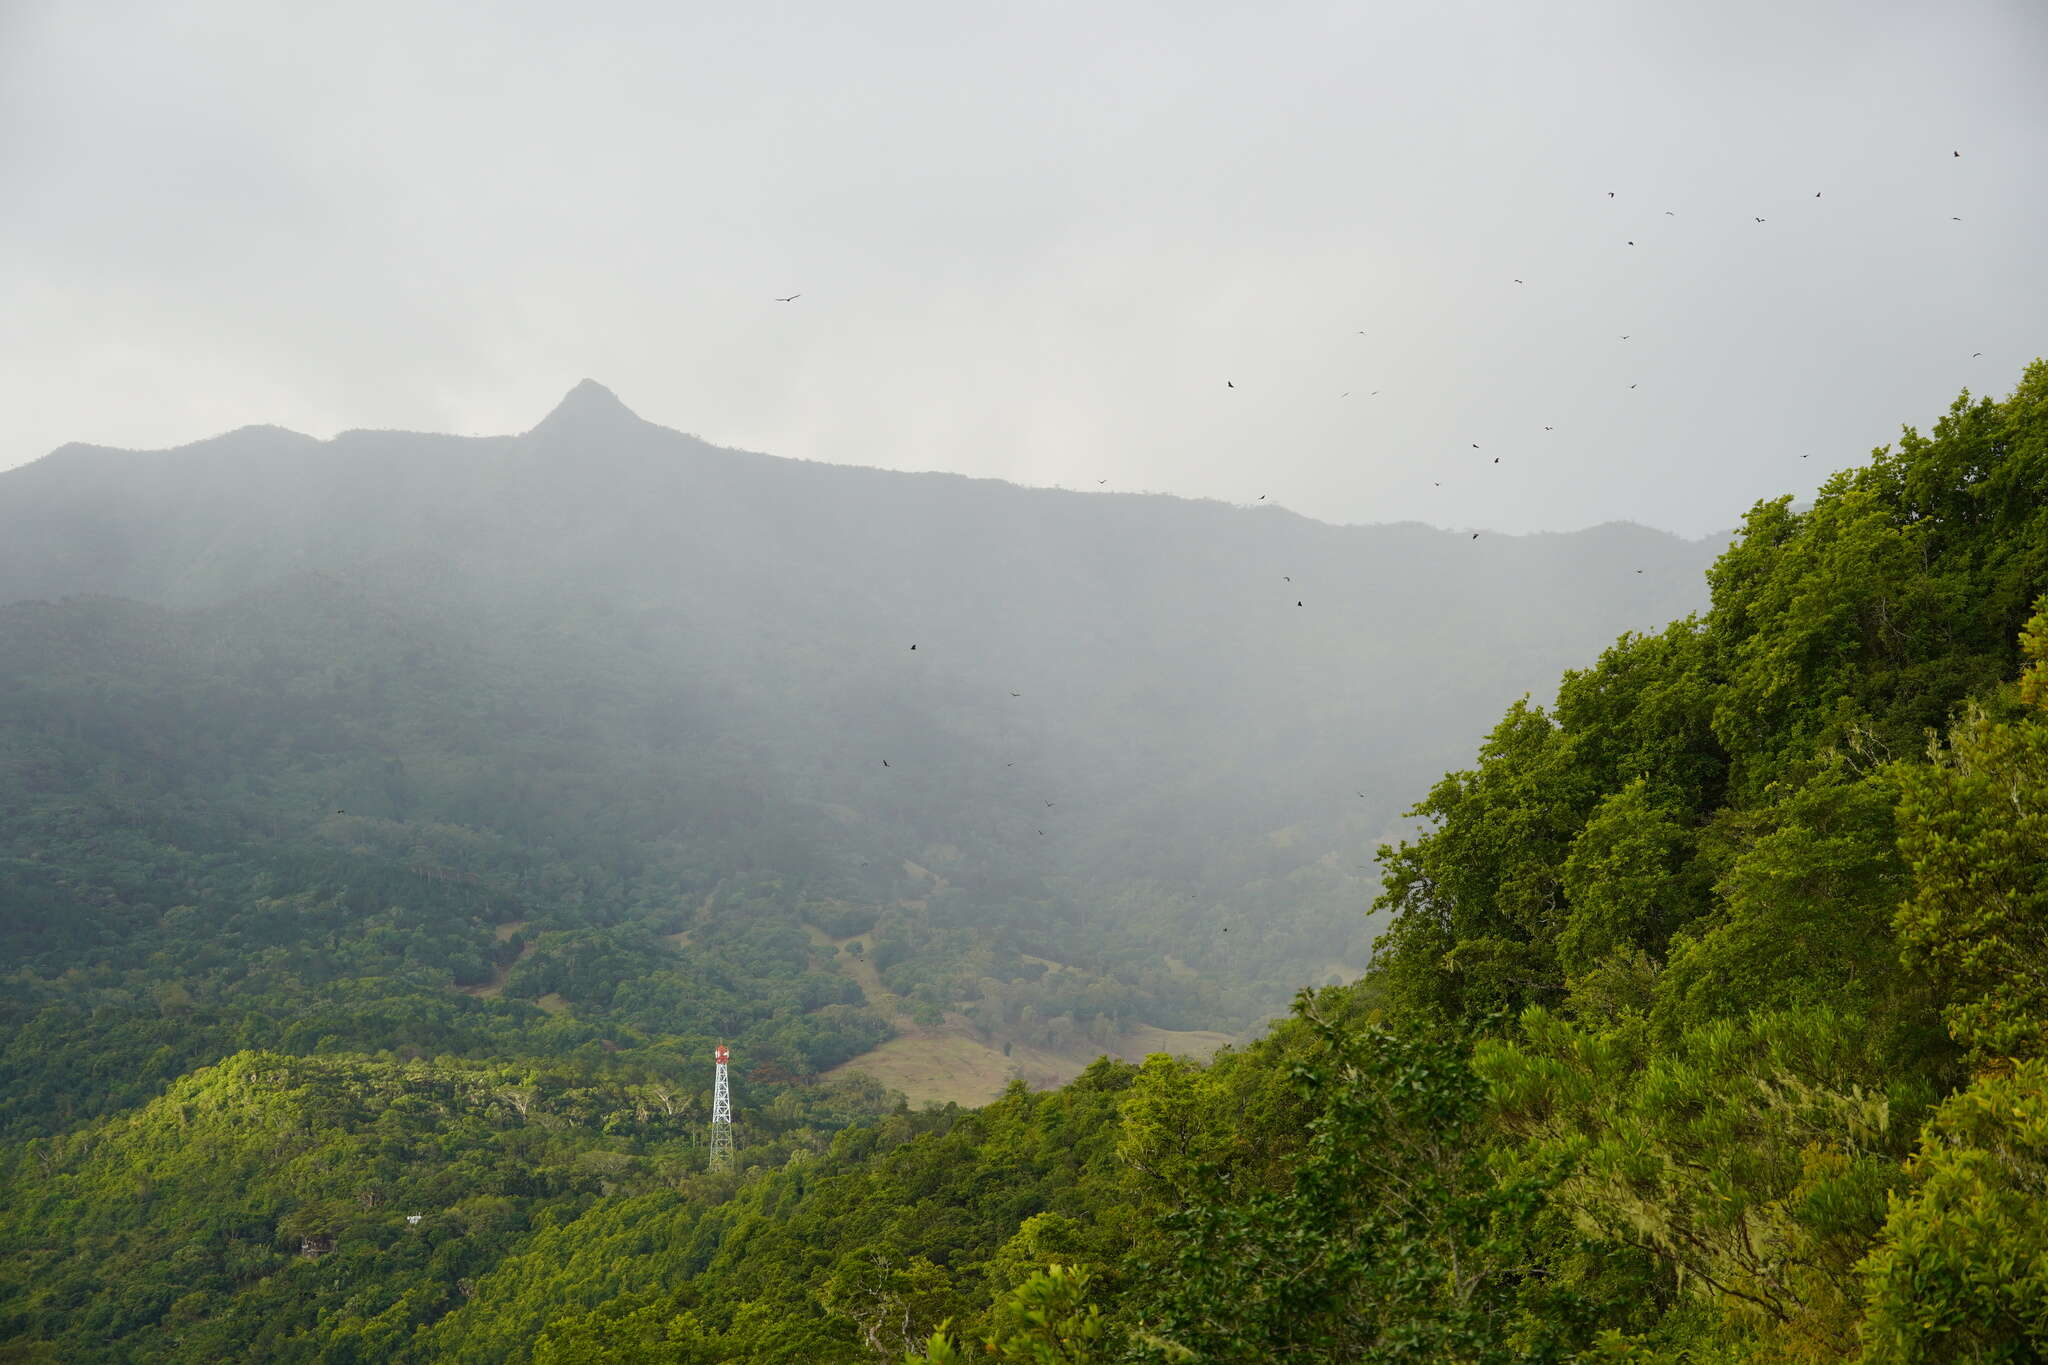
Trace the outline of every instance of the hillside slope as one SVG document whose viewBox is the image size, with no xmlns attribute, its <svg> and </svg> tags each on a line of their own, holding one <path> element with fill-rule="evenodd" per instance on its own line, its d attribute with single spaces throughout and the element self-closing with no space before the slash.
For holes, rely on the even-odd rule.
<svg viewBox="0 0 2048 1365">
<path fill-rule="evenodd" d="M 1366 960 L 1369 846 L 1398 824 L 1399 795 L 1454 757 L 1477 720 L 1614 633 L 1694 606 L 1709 547 L 1622 525 L 1547 538 L 1480 537 L 1410 526 L 1335 528 L 1291 516 L 1160 497 L 1081 496 L 957 478 L 816 465 L 724 450 L 641 421 L 589 382 L 525 436 L 486 439 L 357 432 L 326 442 L 260 427 L 158 454 L 71 447 L 0 477 L 0 691 L 13 765 L 0 773 L 23 886 L 69 886 L 62 899 L 22 899 L 6 946 L 37 981 L 77 967 L 88 941 L 181 981 L 160 917 L 202 893 L 107 876 L 96 847 L 51 840 L 47 820 L 119 821 L 195 856 L 231 861 L 243 886 L 324 897 L 379 867 L 477 903 L 445 951 L 410 961 L 464 986 L 491 980 L 499 922 L 601 937 L 627 978 L 659 978 L 669 954 L 647 944 L 721 914 L 782 935 L 868 933 L 897 997 L 971 1018 L 985 1042 L 1071 1051 L 1078 1039 L 1140 1027 L 1237 1032 L 1276 1010 L 1296 981 L 1354 973 Z M 561 942 L 509 969 L 501 995 L 608 1011 L 619 991 L 555 964 Z M 694 1035 L 697 1012 L 637 1004 L 639 1026 Z M 799 1076 L 832 1053 L 800 1047 L 773 1065 Z M 819 999 L 857 1006 L 843 979 Z M 776 971 L 810 972 L 791 946 Z"/>
</svg>

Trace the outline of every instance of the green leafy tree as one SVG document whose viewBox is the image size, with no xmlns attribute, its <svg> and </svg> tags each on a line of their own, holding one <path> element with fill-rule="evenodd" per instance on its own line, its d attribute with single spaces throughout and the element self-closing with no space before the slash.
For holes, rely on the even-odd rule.
<svg viewBox="0 0 2048 1365">
<path fill-rule="evenodd" d="M 1910 1166 L 1913 1188 L 1893 1203 L 1880 1240 L 1863 1267 L 1869 1283 L 1864 1358 L 1874 1365 L 1922 1365 L 1933 1362 L 2021 1362 L 2048 1357 L 2048 1157 L 2048 1061 L 2034 1058 L 2003 1075 L 1986 1076 L 1944 1102 L 1926 1128 Z"/>
<path fill-rule="evenodd" d="M 2021 684 L 2032 713 L 2005 723 L 1974 707 L 1951 733 L 1948 746 L 1932 751 L 1929 764 L 1903 771 L 1899 845 L 1913 873 L 1913 895 L 1897 916 L 1907 951 L 1937 975 L 1947 999 L 1944 1015 L 1956 1040 L 1979 1062 L 2048 1054 L 2048 694 L 2048 597 L 2023 635 L 2030 660 Z"/>
<path fill-rule="evenodd" d="M 1488 737 L 1475 770 L 1446 776 L 1409 814 L 1431 820 L 1435 826 L 1420 839 L 1380 850 L 1385 886 L 1376 904 L 1391 915 L 1390 926 L 1376 946 L 1375 970 L 1397 1009 L 1435 1009 L 1458 1018 L 1560 997 L 1564 985 L 1554 943 L 1566 917 L 1561 865 L 1597 793 L 1550 716 L 1520 701 Z"/>
<path fill-rule="evenodd" d="M 1584 1029 L 1537 1009 L 1524 1016 L 1522 1042 L 1482 1041 L 1474 1059 L 1502 1122 L 1562 1177 L 1551 1196 L 1587 1236 L 1650 1254 L 1666 1266 L 1673 1286 L 1701 1298 L 1785 1359 L 1840 1359 L 1855 1346 L 1858 1261 L 1884 1218 L 1887 1194 L 1904 1183 L 1897 1164 L 1905 1150 L 1894 1107 L 1910 1107 L 1914 1095 L 1890 1096 L 1871 1087 L 1859 1019 L 1814 1012 L 1716 1020 L 1659 1049 L 1640 1017 L 1611 1029 Z"/>
<path fill-rule="evenodd" d="M 1148 1358 L 1203 1362 L 1468 1360 L 1495 1361 L 1526 1358 L 1513 1333 L 1519 1241 L 1541 1204 L 1539 1180 L 1498 1181 L 1489 1159 L 1481 1083 L 1462 1063 L 1462 1040 L 1445 1031 L 1354 1027 L 1329 1018 L 1305 995 L 1297 1007 L 1311 1041 L 1292 1072 L 1316 1115 L 1284 1188 L 1239 1190 L 1217 1181 L 1206 1199 L 1164 1219 L 1172 1258 L 1158 1269 L 1161 1299 L 1138 1334 Z"/>
<path fill-rule="evenodd" d="M 970 1359 L 991 1360 L 1019 1365 L 1092 1365 L 1110 1358 L 1106 1352 L 1108 1329 L 1099 1308 L 1087 1300 L 1091 1277 L 1084 1268 L 1055 1264 L 1035 1272 L 998 1300 L 991 1313 L 991 1330 L 981 1340 L 981 1351 L 968 1355 L 944 1323 L 932 1334 L 922 1353 L 914 1351 L 904 1357 L 904 1365 L 960 1365 Z"/>
<path fill-rule="evenodd" d="M 1654 989 L 1653 1021 L 1667 1041 L 1730 1014 L 1759 1010 L 1824 1009 L 1853 1011 L 1867 1023 L 1873 1067 L 1909 1070 L 1932 1079 L 1942 1076 L 1953 1052 L 1943 1036 L 1928 979 L 1901 962 L 1893 919 L 1908 885 L 1908 870 L 1896 847 L 1897 773 L 1887 765 L 1860 774 L 1842 754 L 1794 768 L 1769 788 L 1767 805 L 1727 815 L 1719 824 L 1714 906 L 1676 938 Z"/>
<path fill-rule="evenodd" d="M 1689 865 L 1693 839 L 1676 813 L 1653 802 L 1647 782 L 1640 777 L 1600 803 L 1571 845 L 1560 879 L 1569 910 L 1555 949 L 1562 969 L 1576 977 L 1619 951 L 1635 948 L 1661 954 L 1671 934 L 1700 911 L 1704 898 L 1698 874 Z"/>
<path fill-rule="evenodd" d="M 844 1254 L 822 1287 L 821 1297 L 829 1312 L 853 1323 L 876 1360 L 893 1362 L 927 1336 L 937 1323 L 950 1320 L 968 1307 L 945 1269 L 921 1255 L 901 1259 L 879 1251 L 852 1251 Z"/>
<path fill-rule="evenodd" d="M 582 1315 L 553 1322 L 535 1339 L 531 1359 L 533 1365 L 693 1365 L 708 1365 L 731 1358 L 708 1339 L 694 1316 L 671 1305 L 634 1296 L 623 1296 Z"/>
</svg>

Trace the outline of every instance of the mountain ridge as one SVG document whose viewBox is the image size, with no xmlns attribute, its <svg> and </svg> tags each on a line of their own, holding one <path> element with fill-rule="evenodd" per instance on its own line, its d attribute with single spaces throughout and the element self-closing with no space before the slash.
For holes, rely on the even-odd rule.
<svg viewBox="0 0 2048 1365">
<path fill-rule="evenodd" d="M 353 455 L 395 438 L 449 443 L 444 453 L 480 453 L 478 446 L 507 447 L 538 439 L 551 443 L 565 436 L 634 432 L 682 441 L 702 452 L 715 452 L 721 456 L 911 480 L 957 480 L 964 484 L 1083 499 L 1156 502 L 1286 517 L 1335 530 L 1389 531 L 1413 528 L 1449 535 L 1466 535 L 1478 528 L 1486 538 L 1515 541 L 1578 535 L 1614 527 L 1630 527 L 1691 545 L 1715 541 L 1732 531 L 1692 537 L 1624 518 L 1577 527 L 1511 532 L 1414 520 L 1353 522 L 1325 521 L 1275 502 L 1262 506 L 1156 490 L 1082 490 L 944 470 L 902 470 L 725 446 L 642 417 L 600 381 L 580 380 L 535 424 L 523 432 L 473 435 L 399 428 L 346 428 L 324 438 L 276 424 L 254 423 L 167 447 L 128 447 L 89 442 L 67 442 L 39 457 L 0 472 L 0 499 L 5 499 L 10 479 L 34 473 L 37 478 L 61 477 L 80 464 L 126 457 L 164 457 L 232 453 L 268 440 L 300 452 L 325 448 Z M 137 473 L 132 466 L 118 472 Z"/>
</svg>

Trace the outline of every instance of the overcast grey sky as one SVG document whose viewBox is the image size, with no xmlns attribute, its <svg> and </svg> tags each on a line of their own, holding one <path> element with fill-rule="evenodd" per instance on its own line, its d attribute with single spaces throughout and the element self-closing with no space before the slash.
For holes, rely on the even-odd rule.
<svg viewBox="0 0 2048 1365">
<path fill-rule="evenodd" d="M 2048 7 L 2035 0 L 1884 2 L 1170 4 L 784 3 L 163 0 L 0 0 L 0 468 L 73 440 L 156 448 L 258 421 L 325 435 L 353 426 L 499 433 L 526 429 L 578 378 L 597 377 L 645 416 L 725 444 L 835 462 L 946 469 L 1031 483 L 1276 501 L 1319 519 L 1560 530 L 1623 517 L 1694 534 L 1731 526 L 1754 498 L 1797 489 L 1943 410 L 1959 388 L 2002 394 L 2048 342 Z"/>
</svg>

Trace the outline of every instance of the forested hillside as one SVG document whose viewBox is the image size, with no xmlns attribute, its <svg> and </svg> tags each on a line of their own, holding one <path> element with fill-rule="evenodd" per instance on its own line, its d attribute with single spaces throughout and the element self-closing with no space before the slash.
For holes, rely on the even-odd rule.
<svg viewBox="0 0 2048 1365">
<path fill-rule="evenodd" d="M 839 468 L 718 449 L 642 421 L 588 382 L 529 434 L 487 439 L 353 432 L 326 443 L 263 427 L 158 454 L 71 447 L 0 477 L 0 941 L 8 967 L 0 1127 L 37 1133 L 138 1104 L 185 1071 L 243 1048 L 481 1058 L 595 1056 L 629 1076 L 697 1074 L 711 1041 L 731 1041 L 757 1094 L 860 1063 L 917 1096 L 988 1100 L 1012 1073 L 1041 1084 L 1068 1077 L 1099 1051 L 1206 1050 L 1282 1008 L 1297 983 L 1352 977 L 1367 960 L 1370 844 L 1398 827 L 1402 794 L 1455 754 L 1478 719 L 1624 625 L 1653 623 L 1694 602 L 1708 548 L 1629 526 L 1551 537 L 1479 539 L 1412 526 L 1333 529 L 1282 512 Z"/>
<path fill-rule="evenodd" d="M 9 928 L 39 964 L 17 973 L 8 1088 L 41 1087 L 13 1111 L 0 1192 L 0 1330 L 14 1359 L 77 1361 L 1417 1361 L 2024 1361 L 2048 1354 L 2048 543 L 2048 365 L 2036 363 L 2008 399 L 1972 399 L 1829 481 L 1809 510 L 1764 502 L 1711 571 L 1707 610 L 1587 656 L 1546 706 L 1513 703 L 1466 767 L 1417 790 L 1416 830 L 1382 849 L 1384 934 L 1362 979 L 1303 992 L 1292 1018 L 1214 1060 L 1099 1061 L 1060 1090 L 1011 1089 L 989 1107 L 911 1109 L 855 1081 L 818 1085 L 804 1069 L 860 1042 L 869 1014 L 819 995 L 844 981 L 827 909 L 876 905 L 858 866 L 874 834 L 770 786 L 726 828 L 718 823 L 752 766 L 709 731 L 656 727 L 703 753 L 673 796 L 695 819 L 637 830 L 630 767 L 585 768 L 589 739 L 637 703 L 631 688 L 590 690 L 590 730 L 533 724 L 531 679 L 503 680 L 451 637 L 339 606 L 287 657 L 257 598 L 191 612 L 103 600 L 13 607 L 4 625 L 40 662 L 9 680 Z M 743 1101 L 741 1172 L 705 1175 L 685 1057 L 729 1028 L 785 1062 Z M 345 762 L 357 723 L 404 739 L 403 763 Z M 238 723 L 206 726 L 179 709 L 227 681 Z M 502 763 L 476 764 L 463 726 L 518 739 Z M 745 915 L 677 918 L 705 896 Z M 659 996 L 679 959 L 702 985 Z M 124 1052 L 62 1051 L 104 1030 Z M 495 845 L 460 813 L 491 809 Z"/>
</svg>

